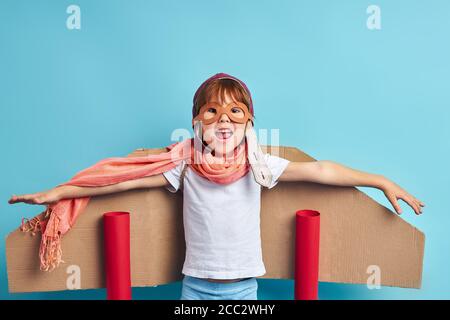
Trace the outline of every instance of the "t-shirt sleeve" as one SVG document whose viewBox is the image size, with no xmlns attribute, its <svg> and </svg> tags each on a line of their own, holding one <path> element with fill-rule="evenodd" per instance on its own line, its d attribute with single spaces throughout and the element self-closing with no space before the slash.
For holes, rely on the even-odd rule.
<svg viewBox="0 0 450 320">
<path fill-rule="evenodd" d="M 268 167 L 272 174 L 272 181 L 269 187 L 267 188 L 270 189 L 274 187 L 274 186 L 278 184 L 278 179 L 284 171 L 290 162 L 289 160 L 276 156 L 266 153 L 264 156 Z"/>
<path fill-rule="evenodd" d="M 181 174 L 185 163 L 184 159 L 175 167 L 168 171 L 162 173 L 168 181 L 169 185 L 165 187 L 169 192 L 175 193 L 177 192 L 180 186 L 181 182 Z"/>
</svg>

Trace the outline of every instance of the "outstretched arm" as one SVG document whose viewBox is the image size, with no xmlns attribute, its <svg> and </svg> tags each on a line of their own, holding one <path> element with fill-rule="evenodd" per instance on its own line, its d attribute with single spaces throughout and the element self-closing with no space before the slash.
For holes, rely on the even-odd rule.
<svg viewBox="0 0 450 320">
<path fill-rule="evenodd" d="M 320 161 L 306 162 L 290 162 L 286 169 L 280 177 L 278 181 L 304 181 L 341 186 L 362 186 L 378 188 L 384 193 L 398 214 L 402 211 L 398 203 L 398 199 L 402 199 L 418 214 L 422 214 L 422 208 L 425 204 L 410 194 L 405 190 L 390 180 L 383 176 L 378 174 L 373 174 L 353 169 L 331 161 L 325 160 Z"/>
<path fill-rule="evenodd" d="M 125 191 L 133 189 L 157 187 L 165 186 L 169 184 L 163 174 L 159 174 L 151 176 L 127 181 L 111 185 L 99 187 L 81 187 L 68 185 L 56 187 L 46 191 L 31 194 L 17 195 L 13 195 L 8 201 L 9 205 L 20 202 L 31 204 L 37 204 L 44 205 L 54 203 L 62 199 L 86 197 L 91 196 L 95 196 Z"/>
</svg>

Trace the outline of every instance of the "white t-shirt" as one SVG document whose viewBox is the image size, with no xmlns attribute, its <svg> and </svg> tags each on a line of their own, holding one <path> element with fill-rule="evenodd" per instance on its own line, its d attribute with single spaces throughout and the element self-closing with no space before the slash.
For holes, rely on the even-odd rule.
<svg viewBox="0 0 450 320">
<path fill-rule="evenodd" d="M 218 184 L 200 176 L 189 167 L 185 171 L 183 186 L 183 217 L 186 246 L 186 253 L 182 274 L 201 278 L 230 279 L 261 276 L 267 273 L 262 259 L 262 253 L 260 233 L 260 208 L 261 186 L 255 181 L 251 169 L 246 175 L 230 184 Z M 273 176 L 269 189 L 273 188 L 278 182 L 279 177 L 291 161 L 265 153 L 265 159 Z M 171 184 L 165 188 L 174 194 L 180 187 L 180 175 L 185 164 L 183 160 L 179 165 L 163 174 Z"/>
</svg>

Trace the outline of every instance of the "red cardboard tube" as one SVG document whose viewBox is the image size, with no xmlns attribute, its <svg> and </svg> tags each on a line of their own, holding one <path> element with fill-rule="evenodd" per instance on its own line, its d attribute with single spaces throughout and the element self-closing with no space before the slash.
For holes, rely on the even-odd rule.
<svg viewBox="0 0 450 320">
<path fill-rule="evenodd" d="M 128 212 L 108 212 L 103 214 L 104 228 L 104 240 L 105 266 L 107 297 L 108 300 L 131 300 L 131 278 L 130 255 L 130 216 Z"/>
<path fill-rule="evenodd" d="M 295 300 L 318 300 L 319 251 L 320 227 L 320 212 L 313 210 L 298 210 L 296 214 L 295 267 Z"/>
</svg>

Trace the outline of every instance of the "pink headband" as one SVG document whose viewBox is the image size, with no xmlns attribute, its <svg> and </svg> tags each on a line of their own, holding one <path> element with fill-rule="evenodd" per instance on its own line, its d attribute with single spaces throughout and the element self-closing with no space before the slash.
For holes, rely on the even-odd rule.
<svg viewBox="0 0 450 320">
<path fill-rule="evenodd" d="M 250 98 L 249 112 L 254 116 L 254 113 L 252 100 L 250 92 L 245 83 L 238 79 L 237 78 L 225 73 L 217 73 L 203 82 L 200 86 L 195 93 L 193 100 L 194 104 L 193 106 L 192 113 L 193 119 L 196 115 L 195 105 L 195 101 L 199 93 L 210 81 L 218 79 L 229 79 L 233 80 L 237 82 L 242 86 L 249 96 Z"/>
</svg>

